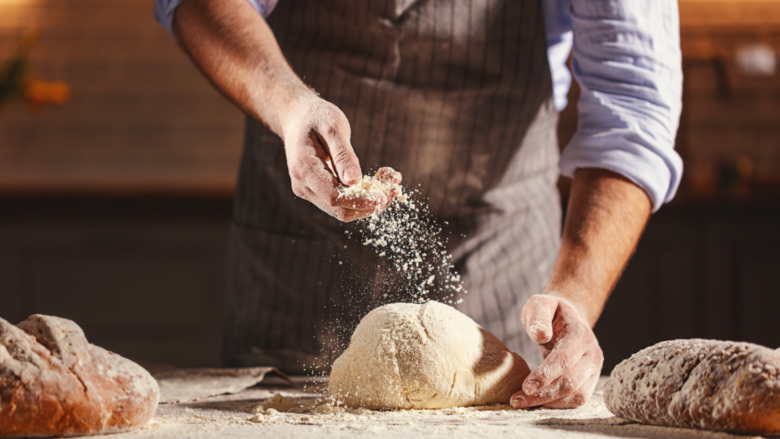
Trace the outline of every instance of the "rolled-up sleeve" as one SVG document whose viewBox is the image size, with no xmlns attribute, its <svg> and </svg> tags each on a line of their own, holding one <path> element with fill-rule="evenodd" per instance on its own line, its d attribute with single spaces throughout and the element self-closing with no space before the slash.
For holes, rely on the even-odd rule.
<svg viewBox="0 0 780 439">
<path fill-rule="evenodd" d="M 572 70 L 581 87 L 578 129 L 569 145 L 563 151 L 559 165 L 562 175 L 572 176 L 578 168 L 603 168 L 621 174 L 645 190 L 652 202 L 654 211 L 674 197 L 682 174 L 682 160 L 673 148 L 681 109 L 682 74 L 677 3 L 673 0 L 572 0 L 569 7 L 573 36 Z"/>
<path fill-rule="evenodd" d="M 173 35 L 173 19 L 176 8 L 180 5 L 183 0 L 155 0 L 154 14 L 157 21 L 161 25 Z M 259 14 L 266 18 L 272 11 L 278 0 L 247 0 Z"/>
</svg>

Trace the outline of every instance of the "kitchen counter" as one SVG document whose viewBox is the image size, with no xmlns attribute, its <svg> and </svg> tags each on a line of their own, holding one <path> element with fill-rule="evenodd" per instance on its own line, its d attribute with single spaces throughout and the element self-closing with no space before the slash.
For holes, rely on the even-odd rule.
<svg viewBox="0 0 780 439">
<path fill-rule="evenodd" d="M 450 439 L 479 437 L 492 438 L 505 436 L 529 438 L 677 438 L 722 439 L 744 437 L 722 433 L 641 425 L 623 420 L 612 415 L 603 403 L 602 388 L 606 378 L 602 379 L 596 393 L 585 406 L 570 410 L 556 410 L 540 409 L 519 412 L 501 404 L 488 407 L 435 410 L 413 410 L 380 412 L 367 410 L 350 410 L 316 402 L 326 393 L 324 381 L 306 383 L 302 378 L 295 378 L 295 387 L 277 378 L 268 378 L 261 384 L 234 394 L 202 398 L 197 401 L 161 404 L 151 422 L 135 432 L 106 436 L 113 439 L 140 438 L 204 438 L 209 437 L 260 438 L 266 437 L 303 438 L 317 437 L 338 438 L 354 438 L 369 435 L 382 438 L 419 438 L 446 437 Z M 284 404 L 307 407 L 301 414 L 284 410 Z M 280 409 L 259 409 L 264 404 Z"/>
</svg>

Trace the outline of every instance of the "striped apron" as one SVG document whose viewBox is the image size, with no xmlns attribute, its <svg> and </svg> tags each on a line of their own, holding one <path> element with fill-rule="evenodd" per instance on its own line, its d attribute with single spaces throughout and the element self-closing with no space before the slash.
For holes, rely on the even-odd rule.
<svg viewBox="0 0 780 439">
<path fill-rule="evenodd" d="M 556 134 L 557 114 L 554 107 L 540 0 L 281 0 L 268 20 L 287 59 L 304 81 L 345 113 L 352 126 L 352 143 L 364 171 L 388 165 L 401 172 L 406 186 L 417 187 L 428 200 L 431 212 L 444 226 L 455 266 L 468 292 L 458 307 L 535 365 L 541 361 L 537 346 L 523 332 L 520 315 L 526 298 L 543 290 L 551 272 L 560 240 L 560 204 L 556 188 L 558 151 Z M 315 206 L 293 196 L 281 140 L 256 120 L 247 119 L 245 144 L 239 173 L 230 242 L 229 284 L 223 358 L 228 366 L 273 365 L 291 373 L 321 368 L 326 371 L 361 317 L 381 302 L 381 279 L 393 268 L 372 250 L 344 233 L 355 224 L 343 224 L 323 213 Z"/>
</svg>

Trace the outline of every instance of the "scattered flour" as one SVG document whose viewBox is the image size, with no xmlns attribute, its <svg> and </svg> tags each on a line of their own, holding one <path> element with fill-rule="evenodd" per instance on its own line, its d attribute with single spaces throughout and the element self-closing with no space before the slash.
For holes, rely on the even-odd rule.
<svg viewBox="0 0 780 439">
<path fill-rule="evenodd" d="M 427 410 L 402 410 L 380 411 L 347 408 L 326 397 L 316 385 L 308 385 L 301 389 L 286 387 L 253 388 L 238 394 L 212 397 L 196 403 L 161 404 L 151 423 L 132 432 L 100 436 L 109 439 L 146 439 L 169 438 L 206 439 L 216 437 L 229 437 L 239 439 L 285 438 L 304 439 L 319 437 L 338 439 L 362 438 L 369 434 L 380 439 L 463 439 L 509 437 L 532 439 L 588 438 L 593 439 L 639 438 L 650 439 L 745 439 L 749 437 L 699 430 L 663 427 L 637 424 L 613 416 L 604 406 L 601 389 L 597 389 L 590 401 L 578 409 L 562 410 L 543 409 L 525 410 L 514 410 L 503 404 L 484 406 Z"/>
<path fill-rule="evenodd" d="M 275 396 L 255 406 L 248 421 L 264 424 L 298 424 L 328 426 L 337 426 L 344 429 L 359 430 L 382 430 L 397 426 L 409 426 L 413 427 L 466 425 L 481 422 L 488 424 L 504 424 L 508 422 L 527 423 L 541 422 L 560 412 L 555 410 L 516 410 L 505 404 L 496 404 L 480 406 L 419 410 L 420 409 L 379 411 L 362 408 L 352 408 L 344 406 L 330 398 L 288 398 L 276 393 Z M 605 409 L 603 405 L 594 402 L 567 413 L 572 419 L 597 417 L 604 418 L 612 416 Z"/>
<path fill-rule="evenodd" d="M 276 400 L 283 398 L 289 401 L 283 405 L 296 407 L 288 411 L 278 410 L 266 402 L 259 404 L 252 408 L 248 421 L 271 427 L 294 426 L 298 428 L 314 428 L 313 432 L 328 437 L 359 437 L 367 432 L 381 438 L 414 438 L 421 437 L 471 438 L 478 437 L 493 438 L 502 436 L 547 439 L 590 437 L 594 439 L 628 438 L 663 439 L 669 438 L 688 439 L 728 439 L 748 437 L 702 430 L 662 427 L 638 424 L 612 415 L 606 408 L 603 401 L 603 392 L 599 387 L 589 402 L 579 408 L 566 410 L 546 409 L 516 410 L 505 404 L 439 409 L 420 409 L 377 411 L 361 408 L 348 408 L 328 398 L 286 398 L 278 394 L 271 399 Z"/>
</svg>

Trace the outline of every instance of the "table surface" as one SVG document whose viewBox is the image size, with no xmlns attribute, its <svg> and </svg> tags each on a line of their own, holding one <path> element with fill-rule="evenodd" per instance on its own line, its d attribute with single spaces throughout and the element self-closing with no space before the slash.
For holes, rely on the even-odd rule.
<svg viewBox="0 0 780 439">
<path fill-rule="evenodd" d="M 418 438 L 445 437 L 449 439 L 513 437 L 532 438 L 646 438 L 697 438 L 711 439 L 746 438 L 741 436 L 705 431 L 641 425 L 615 417 L 606 408 L 603 401 L 603 378 L 593 396 L 583 407 L 569 410 L 536 409 L 532 410 L 514 410 L 505 405 L 435 410 L 372 411 L 364 409 L 353 410 L 320 403 L 326 392 L 325 382 L 310 382 L 302 386 L 303 379 L 295 378 L 298 385 L 292 386 L 272 377 L 258 385 L 234 394 L 202 398 L 195 401 L 160 404 L 154 417 L 147 425 L 133 432 L 104 436 L 115 439 L 138 438 L 209 438 L 214 437 L 255 438 L 273 437 L 296 438 L 300 437 L 349 438 L 363 437 L 369 434 L 374 437 L 411 439 Z M 268 402 L 278 394 L 286 397 L 284 401 L 309 408 L 290 411 L 268 409 Z"/>
</svg>

